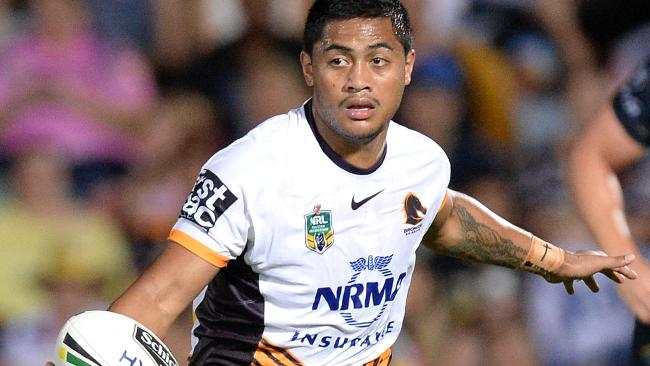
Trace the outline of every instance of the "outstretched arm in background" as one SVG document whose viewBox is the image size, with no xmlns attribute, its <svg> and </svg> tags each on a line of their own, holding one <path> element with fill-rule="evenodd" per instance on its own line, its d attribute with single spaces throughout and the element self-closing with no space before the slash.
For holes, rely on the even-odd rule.
<svg viewBox="0 0 650 366">
<path fill-rule="evenodd" d="M 572 252 L 563 250 L 541 240 L 501 218 L 473 198 L 458 192 L 447 190 L 448 198 L 438 214 L 424 244 L 440 253 L 482 263 L 494 264 L 514 269 L 520 269 L 539 274 L 552 283 L 563 282 L 568 292 L 573 293 L 573 281 L 582 279 L 593 292 L 600 290 L 593 276 L 598 271 L 619 284 L 626 278 L 633 279 L 637 276 L 628 266 L 635 257 L 631 255 L 610 257 L 599 251 Z"/>
<path fill-rule="evenodd" d="M 616 173 L 642 157 L 645 151 L 643 146 L 629 136 L 617 118 L 612 107 L 608 106 L 601 111 L 594 122 L 587 126 L 574 146 L 570 157 L 569 176 L 574 199 L 580 214 L 600 247 L 609 255 L 620 255 L 626 253 L 635 253 L 638 257 L 631 266 L 639 275 L 640 280 L 624 283 L 619 289 L 622 298 L 641 321 L 650 324 L 650 264 L 639 254 L 639 250 L 630 233 L 624 211 L 623 197 L 619 181 Z"/>
</svg>

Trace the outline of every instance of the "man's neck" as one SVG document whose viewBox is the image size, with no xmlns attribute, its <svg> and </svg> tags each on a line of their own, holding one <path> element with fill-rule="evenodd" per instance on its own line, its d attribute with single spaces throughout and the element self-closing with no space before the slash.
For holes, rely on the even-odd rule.
<svg viewBox="0 0 650 366">
<path fill-rule="evenodd" d="M 358 170 L 362 171 L 373 170 L 382 163 L 386 153 L 386 139 L 387 129 L 383 131 L 378 135 L 367 142 L 359 142 L 350 140 L 343 137 L 338 133 L 330 128 L 312 109 L 312 102 L 310 101 L 306 106 L 305 111 L 316 136 L 323 149 L 326 153 L 331 152 L 339 159 Z"/>
</svg>

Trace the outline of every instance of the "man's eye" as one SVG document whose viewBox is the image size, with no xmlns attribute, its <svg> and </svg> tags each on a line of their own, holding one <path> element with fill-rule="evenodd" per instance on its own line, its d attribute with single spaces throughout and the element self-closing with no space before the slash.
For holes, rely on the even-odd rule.
<svg viewBox="0 0 650 366">
<path fill-rule="evenodd" d="M 373 66 L 374 65 L 380 65 L 378 66 L 385 65 L 387 62 L 388 61 L 384 59 L 379 57 L 376 57 L 372 59 Z"/>
<path fill-rule="evenodd" d="M 336 66 L 343 65 L 345 64 L 345 60 L 341 58 L 335 58 L 330 61 L 331 64 Z"/>
</svg>

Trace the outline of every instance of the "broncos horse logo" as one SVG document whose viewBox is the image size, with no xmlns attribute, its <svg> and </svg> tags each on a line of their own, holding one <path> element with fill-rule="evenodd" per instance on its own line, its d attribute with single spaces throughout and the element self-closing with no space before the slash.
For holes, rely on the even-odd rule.
<svg viewBox="0 0 650 366">
<path fill-rule="evenodd" d="M 408 193 L 404 199 L 403 209 L 405 216 L 405 224 L 415 225 L 421 222 L 424 218 L 427 212 L 427 208 L 423 206 L 419 198 L 412 193 Z"/>
</svg>

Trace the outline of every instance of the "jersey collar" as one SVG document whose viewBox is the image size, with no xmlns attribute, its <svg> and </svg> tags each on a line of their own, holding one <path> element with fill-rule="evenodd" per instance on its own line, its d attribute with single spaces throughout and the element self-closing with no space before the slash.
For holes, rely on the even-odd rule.
<svg viewBox="0 0 650 366">
<path fill-rule="evenodd" d="M 374 165 L 365 169 L 354 166 L 347 162 L 331 148 L 319 133 L 316 127 L 312 107 L 312 99 L 309 99 L 304 105 L 304 111 L 306 118 L 313 133 L 321 149 L 329 159 L 342 169 L 353 174 L 362 175 L 367 175 L 372 173 L 380 167 L 385 159 L 387 152 L 387 145 L 386 143 L 381 155 Z"/>
</svg>

